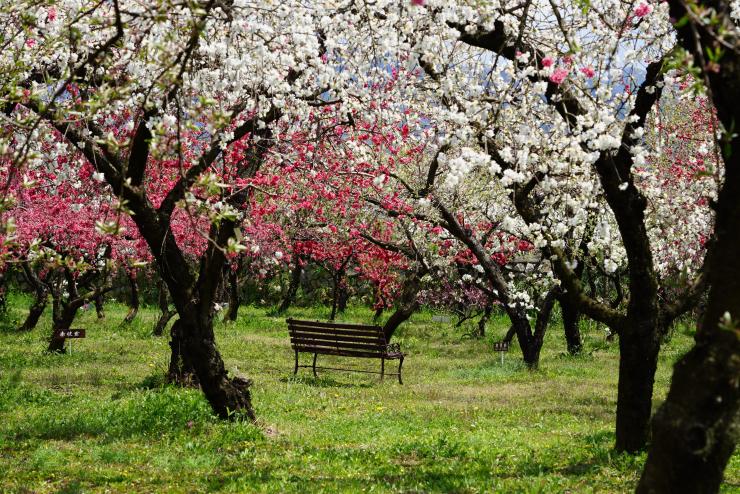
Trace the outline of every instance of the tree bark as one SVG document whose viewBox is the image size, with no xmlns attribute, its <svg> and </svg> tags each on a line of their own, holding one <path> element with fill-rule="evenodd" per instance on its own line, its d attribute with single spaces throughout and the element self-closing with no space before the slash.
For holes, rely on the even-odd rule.
<svg viewBox="0 0 740 494">
<path fill-rule="evenodd" d="M 582 348 L 581 336 L 579 329 L 579 324 L 580 314 L 576 306 L 569 301 L 566 297 L 560 297 L 558 300 L 561 308 L 564 330 L 568 353 L 571 355 L 576 355 L 580 353 Z"/>
<path fill-rule="evenodd" d="M 346 310 L 349 299 L 349 290 L 346 281 L 343 281 L 339 287 L 338 299 L 337 304 L 337 312 L 343 314 Z"/>
<path fill-rule="evenodd" d="M 38 277 L 31 267 L 28 262 L 22 262 L 21 265 L 27 281 L 34 289 L 34 301 L 29 309 L 29 313 L 24 322 L 17 330 L 23 332 L 32 331 L 36 326 L 46 307 L 48 301 L 49 289 L 48 285 Z"/>
<path fill-rule="evenodd" d="M 238 311 L 241 304 L 241 300 L 239 294 L 239 274 L 242 264 L 241 258 L 238 259 L 236 267 L 227 266 L 228 292 L 229 303 L 227 311 L 224 317 L 224 321 L 236 321 L 238 316 Z"/>
<path fill-rule="evenodd" d="M 421 276 L 424 276 L 418 272 L 413 272 L 404 282 L 395 310 L 383 327 L 386 343 L 390 342 L 391 339 L 400 325 L 411 317 L 416 310 L 418 310 L 419 304 L 417 298 L 418 293 L 421 287 Z"/>
<path fill-rule="evenodd" d="M 332 307 L 330 316 L 329 320 L 334 322 L 338 308 L 340 295 L 341 285 L 343 281 L 343 274 L 342 269 L 332 276 L 333 281 L 332 302 Z"/>
<path fill-rule="evenodd" d="M 129 310 L 123 321 L 126 324 L 130 324 L 134 320 L 138 313 L 140 303 L 139 302 L 138 285 L 136 275 L 135 273 L 130 273 L 130 271 L 127 275 L 129 283 L 130 289 L 130 293 Z"/>
<path fill-rule="evenodd" d="M 18 329 L 19 332 L 25 332 L 32 331 L 36 326 L 46 307 L 48 299 L 48 291 L 45 289 L 35 289 L 34 301 L 29 309 L 29 313 L 23 323 Z"/>
<path fill-rule="evenodd" d="M 190 353 L 184 350 L 184 344 L 183 325 L 179 319 L 173 323 L 170 332 L 170 343 L 171 353 L 167 376 L 168 382 L 184 386 L 192 386 L 197 387 L 199 384 L 195 366 Z"/>
<path fill-rule="evenodd" d="M 160 309 L 160 316 L 153 330 L 153 336 L 162 336 L 167 325 L 171 318 L 177 314 L 177 310 L 170 310 L 169 308 L 168 293 L 167 288 L 163 281 L 160 279 L 157 284 L 158 288 L 158 305 Z"/>
<path fill-rule="evenodd" d="M 61 354 L 66 353 L 65 342 L 65 338 L 57 338 L 55 335 L 58 330 L 63 330 L 70 329 L 73 322 L 76 316 L 79 306 L 78 304 L 69 304 L 59 301 L 58 303 L 58 309 L 54 311 L 53 318 L 53 325 L 52 334 L 49 339 L 49 344 L 47 348 L 47 352 Z"/>
<path fill-rule="evenodd" d="M 632 323 L 635 330 L 622 332 L 619 337 L 620 355 L 615 436 L 616 434 L 615 450 L 634 453 L 644 449 L 647 442 L 652 405 L 653 388 L 660 344 L 651 333 L 652 325 L 648 315 L 648 320 L 636 321 Z"/>
</svg>

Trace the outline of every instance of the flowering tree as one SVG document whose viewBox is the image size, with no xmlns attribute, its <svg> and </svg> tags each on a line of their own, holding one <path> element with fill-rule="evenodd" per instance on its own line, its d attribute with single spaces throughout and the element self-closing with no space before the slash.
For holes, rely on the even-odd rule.
<svg viewBox="0 0 740 494">
<path fill-rule="evenodd" d="M 682 289 L 666 290 L 659 269 L 671 271 L 691 264 L 685 249 L 674 250 L 672 257 L 664 254 L 673 239 L 656 242 L 651 230 L 649 199 L 659 193 L 647 189 L 657 181 L 644 177 L 657 169 L 645 167 L 650 151 L 646 144 L 644 126 L 665 85 L 673 86 L 676 77 L 664 57 L 673 43 L 666 5 L 614 1 L 582 8 L 567 3 L 543 5 L 511 2 L 498 9 L 456 5 L 380 4 L 370 9 L 365 20 L 368 34 L 395 32 L 386 42 L 385 63 L 422 68 L 425 74 L 393 81 L 407 104 L 428 115 L 427 126 L 436 126 L 437 150 L 427 162 L 429 186 L 412 187 L 414 195 L 426 201 L 454 235 L 474 252 L 510 314 L 527 359 L 534 362 L 537 338 L 519 304 L 518 290 L 513 289 L 460 218 L 448 199 L 468 174 L 486 172 L 516 212 L 518 227 L 551 265 L 554 286 L 579 312 L 608 325 L 619 338 L 621 355 L 616 434 L 617 450 L 635 451 L 645 447 L 651 409 L 653 384 L 660 342 L 674 319 L 693 306 L 704 289 L 706 281 L 701 268 L 688 275 Z M 608 274 L 625 265 L 629 275 L 623 307 L 613 307 L 584 290 L 578 266 L 586 258 L 597 258 Z M 698 204 L 704 193 L 711 198 L 711 186 L 686 189 Z M 655 265 L 656 252 L 671 263 Z M 588 236 L 588 253 L 577 247 Z M 597 227 L 589 227 L 589 217 L 598 219 Z"/>
<path fill-rule="evenodd" d="M 23 169 L 40 131 L 53 133 L 63 148 L 81 153 L 129 214 L 149 248 L 180 317 L 173 328 L 172 361 L 181 368 L 192 371 L 215 411 L 224 418 L 239 410 L 253 417 L 248 380 L 228 375 L 215 344 L 212 327 L 214 297 L 228 253 L 239 250 L 236 232 L 240 208 L 248 196 L 241 181 L 255 175 L 274 141 L 273 125 L 281 119 L 288 125 L 295 123 L 290 117 L 343 77 L 322 58 L 326 50 L 320 24 L 331 24 L 331 18 L 316 18 L 314 11 L 303 5 L 280 5 L 271 10 L 241 2 L 227 4 L 211 1 L 184 5 L 159 2 L 148 4 L 116 0 L 86 6 L 73 2 L 49 9 L 44 2 L 27 1 L 1 7 L 0 18 L 6 47 L 1 58 L 0 101 L 6 115 L 10 115 L 15 141 L 3 140 L 3 158 L 11 160 L 15 169 Z M 197 273 L 189 268 L 181 238 L 172 230 L 177 214 L 186 214 L 196 226 L 205 221 L 205 231 L 196 228 L 207 241 Z"/>
</svg>

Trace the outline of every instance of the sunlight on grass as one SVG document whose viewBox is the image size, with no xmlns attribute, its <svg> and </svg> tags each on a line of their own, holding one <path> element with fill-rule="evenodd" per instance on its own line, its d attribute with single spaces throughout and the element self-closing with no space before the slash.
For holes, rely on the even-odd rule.
<svg viewBox="0 0 740 494">
<path fill-rule="evenodd" d="M 143 308 L 133 326 L 120 326 L 127 308 L 114 303 L 106 307 L 107 319 L 98 322 L 93 311 L 84 313 L 75 326 L 88 328 L 88 338 L 75 344 L 72 356 L 42 355 L 50 321 L 44 318 L 38 329 L 26 336 L 0 332 L 0 492 L 357 492 L 630 492 L 634 487 L 645 456 L 616 455 L 612 450 L 618 355 L 616 344 L 604 345 L 603 333 L 595 328 L 585 334 L 586 355 L 568 357 L 557 324 L 547 334 L 540 371 L 529 372 L 521 364 L 516 348 L 506 355 L 503 366 L 491 350 L 491 342 L 506 331 L 505 319 L 492 320 L 485 340 L 462 339 L 465 329 L 431 321 L 431 313 L 422 312 L 400 330 L 397 340 L 409 354 L 404 369 L 404 385 L 363 374 L 323 372 L 317 380 L 304 368 L 295 376 L 284 317 L 270 317 L 264 309 L 244 307 L 237 323 L 217 325 L 217 339 L 229 370 L 254 378 L 253 393 L 259 424 L 221 422 L 214 417 L 199 391 L 164 386 L 162 376 L 168 360 L 167 339 L 149 336 L 157 314 L 154 308 Z M 656 381 L 656 404 L 665 397 L 672 364 L 692 341 L 678 330 L 663 351 Z M 727 469 L 724 493 L 740 488 L 740 460 L 736 453 Z M 374 370 L 378 362 L 319 357 L 328 363 Z M 350 308 L 342 320 L 369 323 L 373 313 L 361 308 Z M 322 319 L 327 309 L 296 309 L 289 314 L 296 318 Z M 10 309 L 21 315 L 27 300 L 14 296 Z"/>
</svg>

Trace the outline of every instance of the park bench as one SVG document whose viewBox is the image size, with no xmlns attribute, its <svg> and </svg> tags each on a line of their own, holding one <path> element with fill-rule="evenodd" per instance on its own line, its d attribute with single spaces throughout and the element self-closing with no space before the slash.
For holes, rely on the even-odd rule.
<svg viewBox="0 0 740 494">
<path fill-rule="evenodd" d="M 355 324 L 340 324 L 336 323 L 287 319 L 289 333 L 292 348 L 295 352 L 295 363 L 294 374 L 297 374 L 299 367 L 312 368 L 315 377 L 317 377 L 316 369 L 329 370 L 350 371 L 379 374 L 383 380 L 385 373 L 385 360 L 399 360 L 398 372 L 388 374 L 398 376 L 398 382 L 402 384 L 401 372 L 405 354 L 401 352 L 398 344 L 387 344 L 384 334 L 381 327 Z M 316 367 L 317 358 L 318 354 L 351 357 L 381 359 L 381 372 L 353 369 L 322 367 Z M 312 365 L 299 365 L 299 353 L 313 353 L 313 360 Z"/>
</svg>

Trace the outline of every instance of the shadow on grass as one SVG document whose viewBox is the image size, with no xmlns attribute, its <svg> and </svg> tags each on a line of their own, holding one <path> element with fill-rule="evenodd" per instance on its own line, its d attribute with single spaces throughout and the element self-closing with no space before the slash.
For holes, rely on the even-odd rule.
<svg viewBox="0 0 740 494">
<path fill-rule="evenodd" d="M 522 447 L 491 444 L 489 448 L 472 447 L 463 441 L 451 436 L 439 435 L 420 437 L 384 448 L 335 446 L 323 447 L 296 446 L 294 460 L 278 465 L 264 465 L 260 468 L 246 471 L 235 464 L 223 465 L 225 473 L 234 470 L 232 474 L 213 479 L 208 487 L 229 490 L 248 490 L 256 485 L 285 492 L 303 492 L 308 485 L 315 491 L 359 492 L 371 485 L 381 485 L 390 491 L 411 492 L 470 492 L 470 485 L 485 486 L 485 491 L 506 492 L 562 492 L 564 483 L 576 485 L 597 475 L 603 470 L 617 470 L 630 475 L 640 470 L 643 457 L 616 454 L 613 450 L 613 433 L 605 432 L 583 436 L 572 444 L 535 449 Z M 615 490 L 628 489 L 622 475 Z"/>
<path fill-rule="evenodd" d="M 169 386 L 156 390 L 144 390 L 132 393 L 120 398 L 101 402 L 99 398 L 93 399 L 83 398 L 65 401 L 63 407 L 58 400 L 48 406 L 38 407 L 21 420 L 4 424 L 0 429 L 0 434 L 17 440 L 36 439 L 70 440 L 80 437 L 98 437 L 104 439 L 115 439 L 136 436 L 179 434 L 197 434 L 209 427 L 218 426 L 221 422 L 214 414 L 200 391 Z M 239 434 L 258 438 L 263 435 L 256 427 L 246 422 L 237 429 L 246 429 Z M 242 423 L 237 419 L 228 424 Z"/>
<path fill-rule="evenodd" d="M 291 376 L 281 378 L 279 382 L 288 383 L 301 384 L 313 387 L 322 388 L 369 388 L 373 387 L 381 381 L 364 383 L 344 382 L 338 381 L 330 377 L 323 377 L 303 376 L 289 375 Z"/>
</svg>

